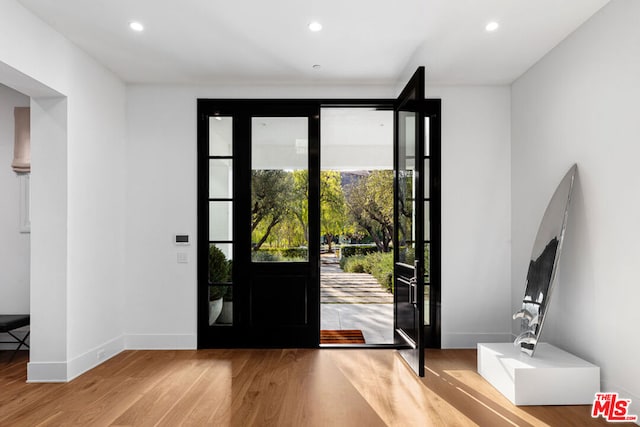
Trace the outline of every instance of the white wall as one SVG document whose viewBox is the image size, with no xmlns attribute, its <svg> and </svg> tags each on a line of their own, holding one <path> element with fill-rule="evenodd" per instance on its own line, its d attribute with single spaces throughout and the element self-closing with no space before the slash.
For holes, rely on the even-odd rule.
<svg viewBox="0 0 640 427">
<path fill-rule="evenodd" d="M 640 346 L 638 335 L 640 289 L 637 270 L 640 257 L 640 212 L 638 160 L 640 156 L 640 121 L 638 117 L 638 103 L 640 99 L 640 2 L 633 0 L 613 0 L 512 85 L 512 255 L 513 311 L 517 307 L 522 296 L 529 258 L 539 221 L 556 186 L 571 164 L 578 163 L 578 174 L 558 279 L 542 338 L 601 367 L 602 390 L 617 391 L 634 400 L 633 414 L 640 414 L 640 366 L 637 362 Z"/>
<path fill-rule="evenodd" d="M 392 93 L 385 87 L 348 88 L 259 86 L 229 87 L 130 85 L 127 94 L 128 139 L 126 156 L 127 160 L 128 181 L 126 201 L 127 213 L 127 252 L 125 274 L 125 330 L 128 348 L 195 348 L 197 344 L 196 305 L 196 255 L 197 207 L 196 190 L 197 98 L 230 98 L 341 97 L 391 97 Z M 176 247 L 173 243 L 174 234 L 190 234 L 192 243 L 187 247 Z M 186 252 L 190 261 L 186 264 L 177 264 L 177 252 Z"/>
<path fill-rule="evenodd" d="M 510 338 L 510 159 L 510 88 L 503 86 L 483 86 L 427 87 L 427 97 L 442 99 L 442 295 L 442 348 L 475 347 L 478 342 L 501 342 Z"/>
<path fill-rule="evenodd" d="M 0 81 L 32 96 L 32 193 L 31 277 L 32 343 L 28 376 L 30 381 L 67 380 L 123 349 L 122 324 L 122 281 L 124 258 L 124 198 L 125 176 L 124 164 L 125 132 L 125 87 L 115 76 L 13 0 L 0 2 Z M 102 359 L 97 354 L 104 348 Z"/>
<path fill-rule="evenodd" d="M 173 234 L 186 233 L 196 237 L 196 98 L 201 97 L 351 97 L 392 98 L 396 92 L 389 87 L 188 87 L 130 86 L 127 94 L 118 79 L 12 0 L 0 2 L 0 27 L 5 37 L 0 37 L 0 80 L 32 97 L 32 268 L 31 272 L 32 346 L 29 380 L 69 379 L 98 362 L 101 349 L 106 348 L 105 358 L 124 348 L 193 348 L 196 344 L 196 297 L 195 240 L 187 250 L 191 263 L 177 265 Z M 508 161 L 504 162 L 505 136 L 508 132 L 508 88 L 440 88 L 429 95 L 443 97 L 444 120 L 443 139 L 443 188 L 447 194 L 443 201 L 443 312 L 444 346 L 469 346 L 484 338 L 504 335 L 505 328 L 494 311 L 506 311 L 491 293 L 508 288 L 505 281 L 509 269 L 506 233 L 508 197 Z M 129 141 L 125 145 L 125 98 Z M 462 127 L 455 118 L 459 113 L 467 120 Z M 479 206 L 474 215 L 468 213 L 470 204 Z M 499 248 L 488 255 L 485 248 Z"/>
<path fill-rule="evenodd" d="M 391 87 L 311 87 L 178 87 L 133 85 L 128 87 L 127 200 L 127 231 L 128 239 L 125 281 L 125 330 L 129 347 L 171 348 L 196 346 L 196 136 L 196 98 L 235 98 L 272 97 L 276 98 L 339 97 L 391 98 L 396 95 Z M 510 92 L 508 87 L 443 87 L 430 89 L 428 96 L 443 98 L 443 345 L 449 347 L 473 347 L 479 341 L 508 339 L 510 335 L 510 312 L 509 209 L 510 203 L 509 136 Z M 172 244 L 173 234 L 187 233 L 192 236 L 192 246 L 179 248 Z M 190 263 L 177 264 L 177 251 L 187 251 Z"/>
<path fill-rule="evenodd" d="M 67 213 L 68 209 L 67 174 L 67 124 L 68 114 L 67 97 L 32 98 L 31 107 L 31 146 L 32 150 L 31 195 L 31 334 L 30 361 L 27 374 L 30 381 L 45 380 L 63 380 L 67 378 L 68 336 L 68 264 Z"/>
<path fill-rule="evenodd" d="M 14 150 L 14 107 L 27 107 L 31 104 L 29 97 L 0 84 L 0 195 L 2 195 L 2 208 L 0 208 L 0 314 L 28 314 L 30 309 L 29 302 L 30 274 L 30 234 L 20 232 L 20 184 L 18 176 L 11 167 Z"/>
</svg>

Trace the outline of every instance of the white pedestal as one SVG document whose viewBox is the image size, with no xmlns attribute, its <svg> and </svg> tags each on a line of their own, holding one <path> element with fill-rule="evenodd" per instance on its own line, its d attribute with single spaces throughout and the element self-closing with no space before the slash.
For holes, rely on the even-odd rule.
<svg viewBox="0 0 640 427">
<path fill-rule="evenodd" d="M 596 393 L 600 391 L 600 368 L 547 343 L 538 343 L 533 358 L 526 355 L 511 343 L 478 343 L 478 372 L 482 376 L 515 405 L 567 405 L 592 404 Z"/>
</svg>

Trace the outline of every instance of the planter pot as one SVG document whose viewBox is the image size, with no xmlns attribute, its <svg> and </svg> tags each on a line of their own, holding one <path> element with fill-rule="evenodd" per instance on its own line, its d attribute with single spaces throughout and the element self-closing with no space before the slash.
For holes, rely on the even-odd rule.
<svg viewBox="0 0 640 427">
<path fill-rule="evenodd" d="M 209 301 L 209 324 L 212 325 L 215 323 L 222 310 L 223 306 L 223 297 L 212 301 Z"/>
<path fill-rule="evenodd" d="M 232 324 L 233 322 L 233 301 L 224 301 L 222 308 L 221 314 L 220 315 L 217 319 L 216 323 L 223 324 Z"/>
</svg>

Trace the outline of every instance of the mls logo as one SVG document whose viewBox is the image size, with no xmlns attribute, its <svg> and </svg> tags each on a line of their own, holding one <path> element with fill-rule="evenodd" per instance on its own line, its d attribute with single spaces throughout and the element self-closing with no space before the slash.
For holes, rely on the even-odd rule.
<svg viewBox="0 0 640 427">
<path fill-rule="evenodd" d="M 594 418 L 601 416 L 610 422 L 624 422 L 628 421 L 635 422 L 639 418 L 635 415 L 628 415 L 628 408 L 631 402 L 631 399 L 618 399 L 618 393 L 596 393 L 592 408 L 591 416 Z"/>
</svg>

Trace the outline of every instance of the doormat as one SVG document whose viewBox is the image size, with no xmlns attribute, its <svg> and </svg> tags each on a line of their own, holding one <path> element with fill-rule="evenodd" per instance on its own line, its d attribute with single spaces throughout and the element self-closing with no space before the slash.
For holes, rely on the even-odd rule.
<svg viewBox="0 0 640 427">
<path fill-rule="evenodd" d="M 365 344 L 365 340 L 361 330 L 320 330 L 320 344 Z"/>
</svg>

